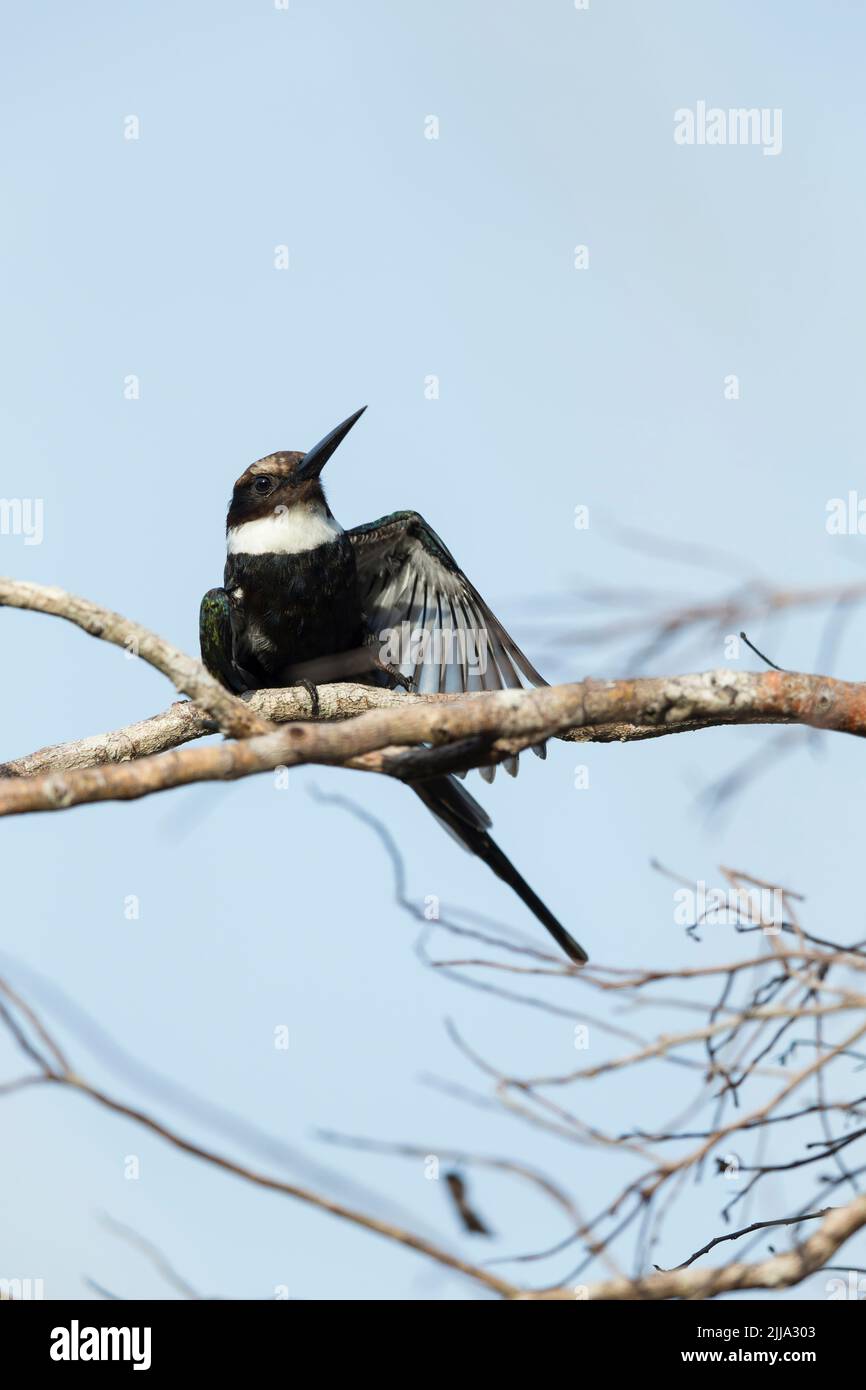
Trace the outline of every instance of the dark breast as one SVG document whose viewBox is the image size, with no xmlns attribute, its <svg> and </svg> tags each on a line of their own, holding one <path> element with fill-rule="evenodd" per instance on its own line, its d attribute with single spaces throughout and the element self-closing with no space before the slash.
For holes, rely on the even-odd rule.
<svg viewBox="0 0 866 1390">
<path fill-rule="evenodd" d="M 361 646 L 366 635 L 361 606 L 353 547 L 347 537 L 341 535 L 335 541 L 296 555 L 230 555 L 226 561 L 224 585 L 230 599 L 236 661 L 265 685 L 279 683 L 278 677 L 286 666 L 343 652 Z"/>
</svg>

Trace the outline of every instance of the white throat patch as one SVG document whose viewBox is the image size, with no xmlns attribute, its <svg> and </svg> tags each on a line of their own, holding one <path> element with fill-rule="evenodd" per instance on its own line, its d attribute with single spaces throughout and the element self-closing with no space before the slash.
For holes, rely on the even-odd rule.
<svg viewBox="0 0 866 1390">
<path fill-rule="evenodd" d="M 296 554 L 312 550 L 335 539 L 342 533 L 342 529 L 333 517 L 320 510 L 310 510 L 304 507 L 278 507 L 268 516 L 242 524 L 227 531 L 227 554 Z"/>
</svg>

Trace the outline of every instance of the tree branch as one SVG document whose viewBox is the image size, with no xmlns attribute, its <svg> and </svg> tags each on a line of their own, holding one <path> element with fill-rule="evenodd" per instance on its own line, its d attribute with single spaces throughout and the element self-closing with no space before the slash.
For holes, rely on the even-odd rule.
<svg viewBox="0 0 866 1390">
<path fill-rule="evenodd" d="M 216 720 L 223 732 L 239 737 L 265 732 L 269 725 L 242 701 L 228 691 L 197 661 L 146 628 L 106 608 L 57 588 L 0 577 L 0 606 L 13 607 L 65 618 L 89 634 L 123 648 L 132 655 L 138 656 L 170 679 L 178 691 L 196 701 Z"/>
<path fill-rule="evenodd" d="M 406 748 L 442 748 L 462 740 L 477 740 L 474 751 L 452 761 L 471 767 L 494 762 L 550 737 L 620 739 L 730 724 L 782 721 L 866 736 L 866 686 L 814 675 L 771 671 L 738 673 L 722 669 L 698 674 L 615 681 L 592 680 L 533 690 L 514 690 L 452 696 L 414 696 L 350 685 L 323 688 L 323 712 L 336 722 L 303 723 L 257 735 L 236 743 L 145 755 L 132 764 L 108 762 L 109 755 L 125 754 L 124 740 L 131 737 L 133 748 L 164 745 L 170 728 L 175 744 L 206 732 L 200 711 L 174 707 L 154 720 L 111 735 L 105 749 L 91 739 L 72 746 L 77 764 L 68 770 L 60 750 L 45 750 L 5 767 L 6 781 L 0 789 L 0 815 L 57 809 L 104 800 L 126 800 L 194 782 L 238 778 L 273 769 L 311 763 L 350 766 L 409 778 L 442 771 L 442 764 L 417 752 L 402 762 Z M 299 712 L 306 697 L 297 691 L 260 692 L 249 702 L 229 697 L 250 719 L 262 721 L 258 710 Z M 14 773 L 33 764 L 59 766 L 59 771 L 23 777 Z"/>
<path fill-rule="evenodd" d="M 740 1262 L 706 1269 L 682 1267 L 633 1279 L 622 1276 L 591 1284 L 528 1291 L 410 1231 L 360 1211 L 307 1188 L 277 1179 L 194 1143 L 142 1111 L 112 1097 L 73 1070 L 35 1012 L 4 980 L 0 980 L 0 1019 L 38 1070 L 29 1078 L 72 1089 L 106 1109 L 145 1128 L 175 1148 L 258 1187 L 289 1196 L 413 1250 L 440 1265 L 468 1277 L 503 1299 L 519 1301 L 659 1301 L 670 1298 L 707 1298 L 741 1289 L 778 1289 L 795 1285 L 824 1266 L 849 1238 L 866 1225 L 866 1195 L 859 1196 L 845 1206 L 829 1209 L 818 1232 L 794 1249 L 753 1264 Z M 42 1055 L 32 1044 L 14 1014 L 21 1011 L 51 1056 Z M 494 1166 L 507 1166 L 494 1159 Z"/>
<path fill-rule="evenodd" d="M 689 1268 L 657 1272 L 640 1279 L 618 1278 L 583 1286 L 578 1296 L 593 1301 L 659 1301 L 672 1298 L 703 1299 L 742 1289 L 781 1289 L 795 1285 L 822 1268 L 850 1237 L 866 1225 L 866 1195 L 861 1195 L 845 1206 L 833 1209 L 827 1214 L 819 1230 L 802 1244 L 791 1250 L 754 1263 L 735 1262 L 725 1266 L 703 1269 Z M 560 1301 L 575 1299 L 575 1290 L 561 1287 L 530 1295 L 524 1294 L 517 1297 Z"/>
</svg>

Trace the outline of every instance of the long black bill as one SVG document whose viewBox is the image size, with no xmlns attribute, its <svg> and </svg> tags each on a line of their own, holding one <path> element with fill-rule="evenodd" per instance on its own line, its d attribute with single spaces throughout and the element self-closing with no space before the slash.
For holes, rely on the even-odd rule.
<svg viewBox="0 0 866 1390">
<path fill-rule="evenodd" d="M 296 480 L 303 481 L 319 476 L 325 464 L 366 409 L 365 405 L 345 420 L 322 439 L 310 450 L 306 453 L 298 466 L 295 475 Z"/>
</svg>

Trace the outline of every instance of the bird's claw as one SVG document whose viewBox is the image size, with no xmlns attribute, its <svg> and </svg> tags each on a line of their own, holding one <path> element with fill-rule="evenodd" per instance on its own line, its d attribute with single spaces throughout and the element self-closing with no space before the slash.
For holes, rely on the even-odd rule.
<svg viewBox="0 0 866 1390">
<path fill-rule="evenodd" d="M 411 677 L 407 677 L 398 671 L 393 673 L 393 678 L 396 683 L 407 692 L 412 693 L 415 691 L 415 680 Z"/>
<path fill-rule="evenodd" d="M 379 668 L 388 676 L 391 683 L 391 689 L 397 684 L 406 691 L 412 693 L 415 688 L 414 678 L 403 675 L 399 668 L 387 662 L 379 662 Z"/>
<path fill-rule="evenodd" d="M 306 678 L 302 678 L 292 683 L 294 687 L 304 689 L 309 697 L 311 704 L 310 718 L 313 720 L 318 720 L 320 713 L 320 704 L 318 690 L 314 682 Z"/>
</svg>

